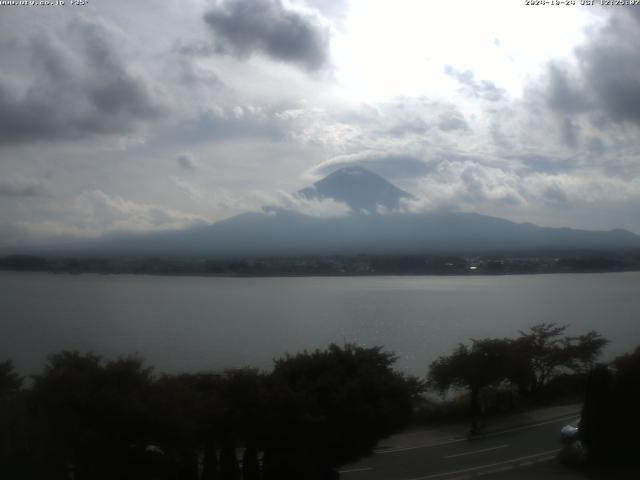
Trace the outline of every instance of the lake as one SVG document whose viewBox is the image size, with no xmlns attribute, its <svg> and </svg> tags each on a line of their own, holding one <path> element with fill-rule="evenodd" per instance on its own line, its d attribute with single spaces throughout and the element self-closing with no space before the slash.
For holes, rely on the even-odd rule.
<svg viewBox="0 0 640 480">
<path fill-rule="evenodd" d="M 40 370 L 47 355 L 64 349 L 92 350 L 109 358 L 137 352 L 160 371 L 172 372 L 210 370 L 248 366 L 269 369 L 274 358 L 305 349 L 324 348 L 331 342 L 356 342 L 365 346 L 382 345 L 400 356 L 396 366 L 409 373 L 424 375 L 432 360 L 471 338 L 512 336 L 538 322 L 556 322 L 570 325 L 569 334 L 581 334 L 593 328 L 612 341 L 606 350 L 606 358 L 630 350 L 640 343 L 640 272 L 622 273 L 501 276 L 399 277 L 307 277 L 239 278 L 114 275 L 66 275 L 0 272 L 0 360 L 11 357 L 20 371 L 33 374 Z"/>
</svg>

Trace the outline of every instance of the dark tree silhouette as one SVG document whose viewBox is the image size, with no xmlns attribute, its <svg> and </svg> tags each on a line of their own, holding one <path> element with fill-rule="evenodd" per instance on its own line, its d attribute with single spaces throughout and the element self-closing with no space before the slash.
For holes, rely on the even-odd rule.
<svg viewBox="0 0 640 480">
<path fill-rule="evenodd" d="M 220 480 L 240 480 L 241 476 L 241 470 L 236 455 L 236 443 L 234 439 L 231 435 L 227 434 L 223 441 L 220 462 Z"/>
<path fill-rule="evenodd" d="M 393 354 L 383 351 L 382 347 L 366 348 L 351 344 L 341 347 L 332 343 L 327 350 L 302 353 L 277 360 L 271 379 L 271 410 L 270 442 L 275 451 L 269 460 L 278 469 L 282 452 L 295 448 L 286 458 L 296 460 L 291 468 L 305 467 L 304 476 L 311 478 L 312 473 L 327 472 L 339 465 L 349 462 L 371 451 L 379 439 L 392 433 L 404 425 L 412 411 L 413 403 L 423 386 L 417 379 L 405 376 L 390 368 L 397 358 Z"/>
<path fill-rule="evenodd" d="M 609 367 L 601 366 L 593 370 L 590 374 L 580 426 L 580 436 L 587 448 L 588 457 L 591 463 L 633 466 L 637 468 L 640 464 L 637 449 L 640 424 L 640 346 L 634 352 L 617 357 Z"/>
<path fill-rule="evenodd" d="M 510 362 L 512 370 L 509 376 L 523 396 L 535 395 L 541 389 L 553 378 L 559 374 L 568 372 L 579 373 L 586 373 L 595 363 L 608 341 L 595 331 L 576 337 L 569 337 L 563 336 L 568 326 L 551 323 L 541 323 L 530 328 L 528 332 L 520 332 L 520 337 L 513 341 Z"/>
<path fill-rule="evenodd" d="M 249 443 L 247 446 L 243 455 L 242 478 L 244 480 L 260 480 L 260 468 L 257 455 L 257 450 L 255 444 Z"/>
<path fill-rule="evenodd" d="M 7 398 L 16 394 L 22 387 L 24 378 L 16 372 L 12 360 L 7 360 L 3 362 L 0 362 L 0 399 Z"/>
<path fill-rule="evenodd" d="M 586 448 L 590 463 L 601 464 L 606 458 L 606 442 L 610 441 L 609 437 L 611 428 L 609 424 L 611 420 L 609 417 L 611 413 L 611 393 L 612 373 L 607 366 L 599 366 L 591 371 L 588 376 L 586 393 L 582 411 L 579 432 L 580 437 Z"/>
<path fill-rule="evenodd" d="M 208 440 L 205 444 L 203 454 L 203 463 L 202 480 L 219 480 L 218 469 L 218 462 L 216 448 L 216 444 L 212 440 Z"/>
<path fill-rule="evenodd" d="M 202 479 L 207 480 L 297 479 L 320 480 L 336 478 L 336 467 L 369 452 L 381 437 L 394 432 L 408 420 L 415 400 L 422 388 L 421 382 L 392 370 L 395 355 L 383 351 L 381 347 L 367 348 L 349 344 L 286 357 L 276 361 L 274 371 L 269 374 L 250 369 L 231 370 L 220 374 L 155 375 L 138 357 L 127 357 L 109 362 L 94 354 L 69 351 L 50 356 L 42 372 L 34 377 L 33 386 L 23 389 L 10 361 L 0 364 L 0 472 L 1 478 L 67 480 L 72 474 L 78 480 L 134 479 L 185 480 L 198 478 L 198 459 L 202 457 Z M 244 448 L 243 467 L 239 466 L 235 447 Z M 263 452 L 262 469 L 260 473 L 259 452 Z"/>
<path fill-rule="evenodd" d="M 24 396 L 21 390 L 23 385 L 23 377 L 17 373 L 11 360 L 0 362 L 0 478 L 13 478 L 18 473 L 15 468 L 23 462 L 24 448 L 28 441 L 26 437 L 26 431 L 29 426 L 26 422 L 26 416 Z"/>
<path fill-rule="evenodd" d="M 37 419 L 42 428 L 41 434 L 46 441 L 43 454 L 45 466 L 55 471 L 74 468 L 77 480 L 109 478 L 116 472 L 135 467 L 130 447 L 144 445 L 150 424 L 146 411 L 152 370 L 144 367 L 140 358 L 130 357 L 105 363 L 97 355 L 74 352 L 64 352 L 51 356 L 42 374 L 35 376 L 32 396 L 37 408 Z"/>
<path fill-rule="evenodd" d="M 481 390 L 485 387 L 498 384 L 508 377 L 509 371 L 510 342 L 505 339 L 485 339 L 483 340 L 472 340 L 471 347 L 460 343 L 451 355 L 440 357 L 431 364 L 429 375 L 429 384 L 444 393 L 448 389 L 452 387 L 460 387 L 467 388 L 470 393 L 470 412 L 473 419 L 472 431 L 477 431 L 477 419 L 481 413 L 479 398 Z"/>
</svg>

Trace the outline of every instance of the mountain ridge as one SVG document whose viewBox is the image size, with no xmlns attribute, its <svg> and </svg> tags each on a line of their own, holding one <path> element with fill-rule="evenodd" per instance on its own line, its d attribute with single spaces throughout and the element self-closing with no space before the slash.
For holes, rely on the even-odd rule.
<svg viewBox="0 0 640 480">
<path fill-rule="evenodd" d="M 543 227 L 532 224 L 515 223 L 505 219 L 472 213 L 450 212 L 435 212 L 424 214 L 397 213 L 382 215 L 353 215 L 341 217 L 319 218 L 292 211 L 281 210 L 269 213 L 249 212 L 209 225 L 182 230 L 133 236 L 124 235 L 85 244 L 72 250 L 88 255 L 144 256 L 149 257 L 208 257 L 215 258 L 253 256 L 349 255 L 365 254 L 376 255 L 401 254 L 466 254 L 527 251 L 569 251 L 573 250 L 614 251 L 640 248 L 640 237 L 628 231 L 596 231 Z"/>
<path fill-rule="evenodd" d="M 139 234 L 125 234 L 106 236 L 96 240 L 79 242 L 57 251 L 68 254 L 170 257 L 215 258 L 239 256 L 271 256 L 364 254 L 479 253 L 545 250 L 587 250 L 610 251 L 640 248 L 640 236 L 623 229 L 605 231 L 583 230 L 561 227 L 544 227 L 529 223 L 517 223 L 506 219 L 473 213 L 438 211 L 426 213 L 411 213 L 395 208 L 412 195 L 379 176 L 360 167 L 349 167 L 336 171 L 314 184 L 312 193 L 305 188 L 297 193 L 305 198 L 330 199 L 347 203 L 352 209 L 352 214 L 335 217 L 315 217 L 292 210 L 267 208 L 262 212 L 248 212 L 207 225 L 197 226 L 181 230 Z M 372 185 L 377 185 L 381 188 L 367 191 Z"/>
</svg>

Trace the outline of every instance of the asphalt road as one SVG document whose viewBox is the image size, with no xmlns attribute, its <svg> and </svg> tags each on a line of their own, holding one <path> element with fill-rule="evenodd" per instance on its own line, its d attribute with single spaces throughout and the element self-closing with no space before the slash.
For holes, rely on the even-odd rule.
<svg viewBox="0 0 640 480">
<path fill-rule="evenodd" d="M 470 440 L 465 438 L 446 441 L 437 445 L 401 447 L 377 451 L 371 456 L 356 463 L 343 468 L 340 473 L 342 480 L 443 480 L 470 478 L 494 479 L 517 478 L 527 478 L 532 471 L 548 468 L 543 465 L 554 462 L 560 449 L 559 431 L 562 426 L 576 419 L 574 416 L 544 421 L 536 424 L 490 433 L 483 437 Z M 548 478 L 543 473 L 534 478 Z"/>
</svg>

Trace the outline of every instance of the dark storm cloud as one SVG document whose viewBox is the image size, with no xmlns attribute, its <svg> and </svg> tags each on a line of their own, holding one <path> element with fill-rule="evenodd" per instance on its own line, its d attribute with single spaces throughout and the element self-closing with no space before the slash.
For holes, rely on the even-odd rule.
<svg viewBox="0 0 640 480">
<path fill-rule="evenodd" d="M 109 33 L 104 27 L 85 21 L 76 20 L 69 25 L 64 39 L 51 35 L 40 34 L 32 39 L 18 43 L 19 52 L 29 59 L 28 71 L 24 73 L 24 80 L 18 85 L 0 76 L 0 144 L 45 140 L 77 139 L 92 135 L 129 133 L 138 123 L 158 116 L 161 112 L 144 81 L 129 71 L 115 48 L 111 45 Z"/>
<path fill-rule="evenodd" d="M 605 27 L 592 36 L 586 45 L 576 51 L 578 62 L 577 67 L 573 72 L 569 66 L 550 65 L 547 94 L 548 102 L 553 109 L 563 114 L 590 113 L 593 118 L 605 118 L 617 123 L 624 122 L 640 125 L 640 38 L 637 34 L 640 20 L 639 9 L 630 8 L 612 15 Z"/>
<path fill-rule="evenodd" d="M 215 34 L 218 48 L 239 58 L 247 58 L 255 54 L 263 54 L 275 60 L 296 64 L 310 71 L 318 70 L 328 62 L 329 35 L 327 30 L 313 17 L 285 9 L 280 0 L 228 0 L 219 3 L 204 16 L 205 21 Z"/>
<path fill-rule="evenodd" d="M 637 49 L 630 50 L 626 48 L 614 47 L 606 48 L 601 45 L 590 50 L 585 50 L 581 53 L 585 66 L 585 77 L 589 79 L 589 85 L 599 105 L 610 118 L 615 121 L 627 121 L 640 124 L 640 55 Z"/>
<path fill-rule="evenodd" d="M 465 87 L 463 90 L 475 97 L 483 99 L 488 101 L 495 102 L 500 100 L 504 97 L 505 93 L 504 89 L 498 88 L 493 82 L 485 80 L 477 80 L 474 78 L 474 74 L 471 70 L 461 71 L 456 69 L 449 65 L 444 66 L 444 72 L 456 80 Z"/>
</svg>

